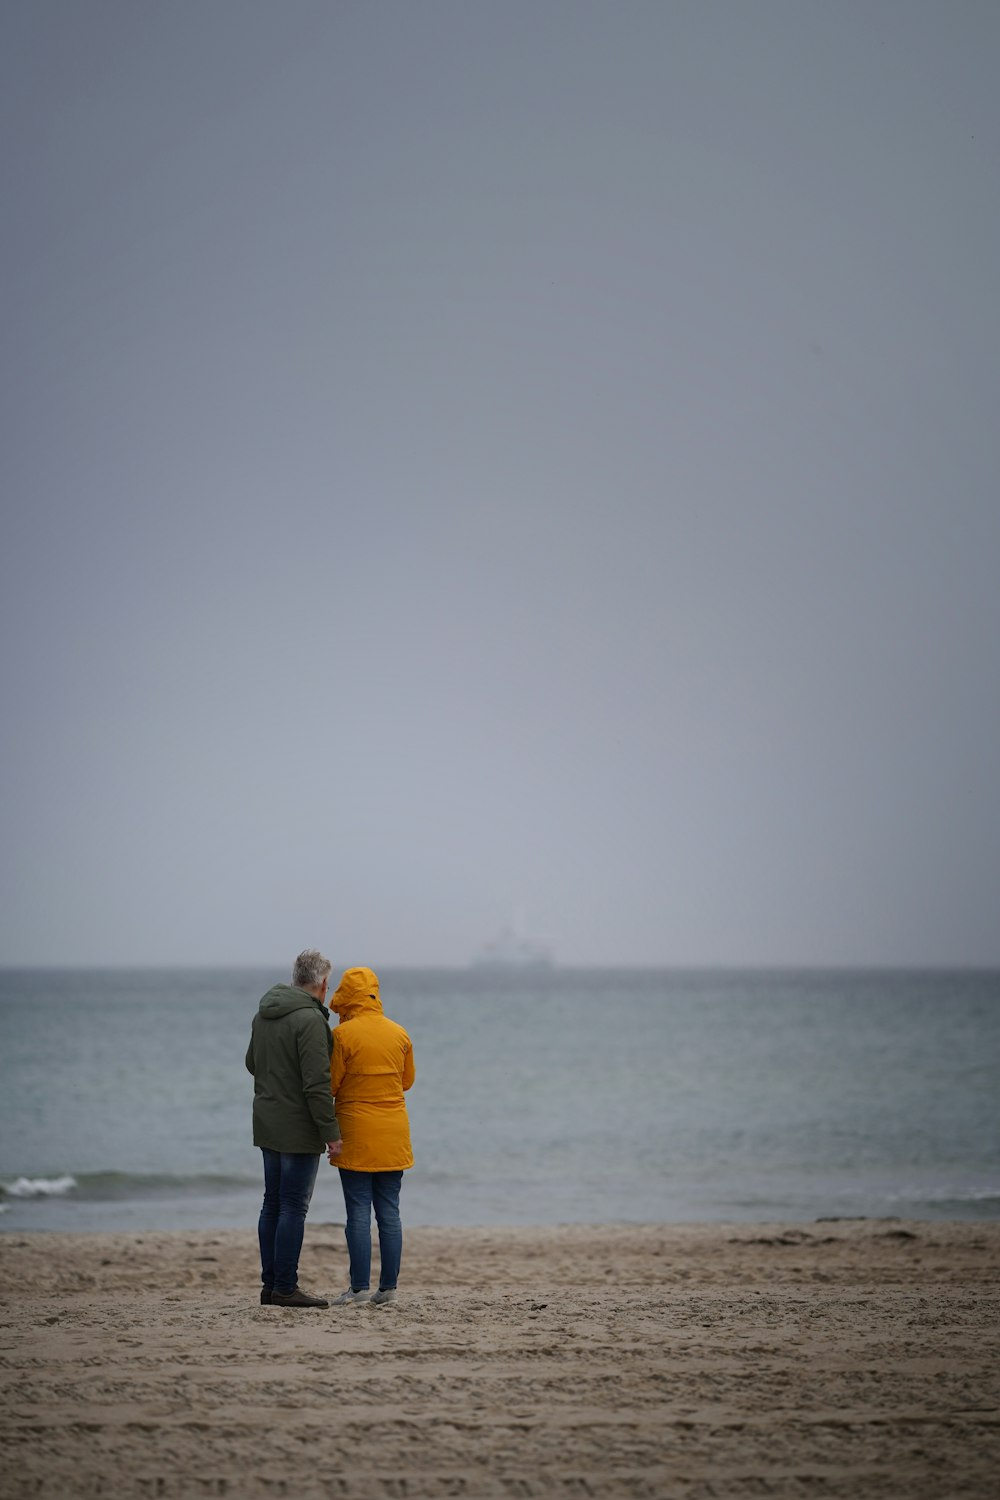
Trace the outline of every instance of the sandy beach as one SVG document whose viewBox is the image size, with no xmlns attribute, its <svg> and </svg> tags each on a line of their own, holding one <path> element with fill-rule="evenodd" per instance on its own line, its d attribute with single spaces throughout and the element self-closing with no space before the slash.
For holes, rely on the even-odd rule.
<svg viewBox="0 0 1000 1500">
<path fill-rule="evenodd" d="M 418 1496 L 850 1497 L 995 1496 L 1000 1473 L 1000 1379 L 998 1375 L 1000 1225 L 871 1221 L 782 1226 L 652 1226 L 408 1231 L 398 1305 L 303 1312 L 259 1306 L 254 1232 L 2 1235 L 2 1496 L 281 1496 L 403 1500 Z M 339 1225 L 310 1223 L 300 1270 L 304 1287 L 330 1296 L 346 1286 L 346 1250 Z"/>
</svg>

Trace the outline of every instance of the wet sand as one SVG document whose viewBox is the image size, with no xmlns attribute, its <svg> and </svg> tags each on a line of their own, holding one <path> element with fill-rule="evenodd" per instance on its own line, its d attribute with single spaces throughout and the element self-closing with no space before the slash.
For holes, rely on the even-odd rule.
<svg viewBox="0 0 1000 1500">
<path fill-rule="evenodd" d="M 100 1235 L 1 1234 L 2 1365 L 0 1485 L 1 1496 L 297 1497 L 301 1500 L 407 1500 L 417 1496 L 596 1497 L 908 1497 L 995 1496 L 1000 1488 L 1000 1225 L 855 1221 L 795 1226 L 645 1226 L 475 1230 L 409 1229 L 398 1305 L 304 1312 L 259 1306 L 254 1230 Z M 309 1223 L 301 1266 L 302 1286 L 330 1297 L 346 1286 L 346 1250 L 339 1226 Z"/>
</svg>

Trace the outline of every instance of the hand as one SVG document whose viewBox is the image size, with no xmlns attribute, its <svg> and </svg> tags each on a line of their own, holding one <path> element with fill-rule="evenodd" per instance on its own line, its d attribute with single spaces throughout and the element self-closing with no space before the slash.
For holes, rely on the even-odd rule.
<svg viewBox="0 0 1000 1500">
<path fill-rule="evenodd" d="M 333 1165 L 335 1158 L 341 1154 L 343 1146 L 342 1140 L 332 1141 L 327 1143 L 328 1160 Z"/>
</svg>

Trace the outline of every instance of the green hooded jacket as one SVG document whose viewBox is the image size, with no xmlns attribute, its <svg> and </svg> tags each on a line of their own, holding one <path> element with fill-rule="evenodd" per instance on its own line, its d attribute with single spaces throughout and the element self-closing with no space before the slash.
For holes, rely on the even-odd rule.
<svg viewBox="0 0 1000 1500">
<path fill-rule="evenodd" d="M 253 1145 L 281 1152 L 319 1154 L 325 1151 L 327 1143 L 341 1138 L 331 1091 L 330 1064 L 332 1041 L 327 1010 L 320 1001 L 300 988 L 279 983 L 265 994 L 253 1019 L 251 1039 L 246 1056 L 246 1067 L 254 1077 Z"/>
</svg>

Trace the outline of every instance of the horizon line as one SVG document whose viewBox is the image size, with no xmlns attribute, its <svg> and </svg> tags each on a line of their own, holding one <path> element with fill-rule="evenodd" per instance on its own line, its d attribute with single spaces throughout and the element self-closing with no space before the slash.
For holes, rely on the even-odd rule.
<svg viewBox="0 0 1000 1500">
<path fill-rule="evenodd" d="M 1000 972 L 1000 958 L 985 961 L 889 959 L 861 960 L 788 960 L 611 961 L 553 962 L 540 966 L 511 964 L 481 965 L 475 962 L 388 961 L 378 966 L 385 972 L 414 971 L 433 973 L 480 974 L 496 977 L 513 975 L 536 978 L 547 975 L 592 972 L 612 973 L 624 970 L 632 972 L 862 972 L 885 971 L 908 972 Z M 0 961 L 0 973 L 81 971 L 98 972 L 149 972 L 153 971 L 204 972 L 232 971 L 255 972 L 289 968 L 286 962 L 209 960 L 203 962 L 184 960 L 160 961 Z"/>
</svg>

